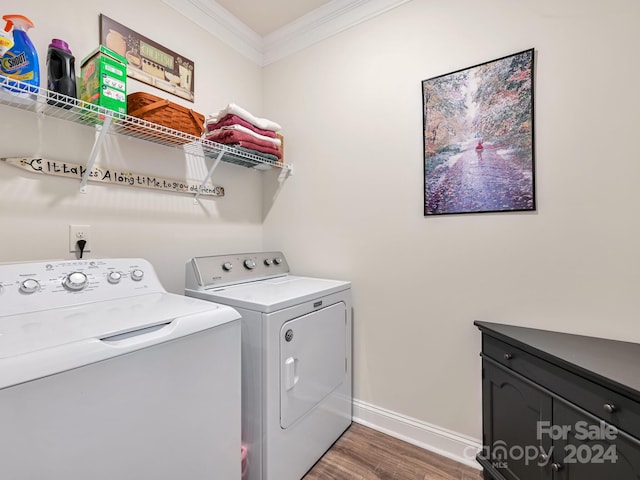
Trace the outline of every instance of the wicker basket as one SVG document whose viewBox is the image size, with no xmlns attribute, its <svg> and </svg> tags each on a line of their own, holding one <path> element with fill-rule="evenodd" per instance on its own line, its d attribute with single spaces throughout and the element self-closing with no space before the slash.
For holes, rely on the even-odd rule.
<svg viewBox="0 0 640 480">
<path fill-rule="evenodd" d="M 138 92 L 127 95 L 127 109 L 128 115 L 199 137 L 203 134 L 205 117 L 201 114 L 185 107 L 147 93 L 141 92 Z"/>
</svg>

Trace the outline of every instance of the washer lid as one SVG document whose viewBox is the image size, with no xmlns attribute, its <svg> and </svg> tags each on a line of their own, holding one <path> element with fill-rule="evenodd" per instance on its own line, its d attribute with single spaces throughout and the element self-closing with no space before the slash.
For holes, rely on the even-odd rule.
<svg viewBox="0 0 640 480">
<path fill-rule="evenodd" d="M 349 289 L 351 284 L 347 281 L 332 280 L 288 275 L 286 276 L 201 291 L 187 289 L 186 294 L 234 307 L 243 308 L 268 313 L 303 303 L 327 295 Z"/>
<path fill-rule="evenodd" d="M 241 317 L 233 308 L 168 293 L 154 293 L 134 297 L 16 315 L 0 317 L 0 388 L 36 379 L 158 344 L 221 325 Z"/>
</svg>

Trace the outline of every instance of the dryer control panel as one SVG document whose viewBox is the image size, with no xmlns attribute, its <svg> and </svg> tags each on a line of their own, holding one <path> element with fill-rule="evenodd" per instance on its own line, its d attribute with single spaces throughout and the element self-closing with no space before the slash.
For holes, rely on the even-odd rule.
<svg viewBox="0 0 640 480">
<path fill-rule="evenodd" d="M 149 262 L 142 259 L 94 259 L 90 260 L 77 260 L 6 264 L 0 265 L 0 316 L 32 312 L 48 309 L 64 307 L 152 293 L 165 292 Z"/>
<path fill-rule="evenodd" d="M 194 257 L 186 265 L 186 288 L 198 290 L 242 283 L 287 275 L 289 271 L 289 266 L 282 252 L 262 252 L 258 253 L 251 253 L 198 257 Z"/>
</svg>

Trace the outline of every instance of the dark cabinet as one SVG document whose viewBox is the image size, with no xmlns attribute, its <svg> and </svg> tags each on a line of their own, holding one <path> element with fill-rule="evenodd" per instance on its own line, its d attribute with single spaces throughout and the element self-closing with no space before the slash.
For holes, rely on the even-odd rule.
<svg viewBox="0 0 640 480">
<path fill-rule="evenodd" d="M 537 425 L 552 416 L 552 399 L 542 391 L 534 386 L 521 380 L 500 368 L 491 364 L 486 364 L 483 368 L 483 433 L 485 449 L 481 454 L 486 456 L 492 467 L 498 470 L 504 479 L 509 480 L 527 479 L 544 480 L 550 479 L 551 475 L 542 465 L 538 466 L 539 456 L 549 451 L 551 444 L 550 439 L 542 437 L 538 438 Z"/>
<path fill-rule="evenodd" d="M 640 345 L 632 343 L 483 322 L 474 322 L 482 333 L 483 447 L 477 458 L 484 470 L 486 480 L 640 480 L 640 376 L 636 372 L 636 366 L 640 364 Z"/>
<path fill-rule="evenodd" d="M 575 427 L 553 443 L 556 451 L 554 457 L 561 468 L 555 478 L 562 480 L 578 479 L 583 480 L 600 480 L 609 479 L 613 480 L 640 479 L 640 442 L 636 439 L 630 438 L 618 430 L 600 422 L 597 418 L 583 413 L 563 402 L 554 402 L 553 415 L 554 423 L 558 425 L 565 425 Z"/>
</svg>

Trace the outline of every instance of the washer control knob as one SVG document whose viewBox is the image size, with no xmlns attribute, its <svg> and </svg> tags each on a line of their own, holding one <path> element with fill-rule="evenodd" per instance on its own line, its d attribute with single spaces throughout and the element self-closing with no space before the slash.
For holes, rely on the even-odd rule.
<svg viewBox="0 0 640 480">
<path fill-rule="evenodd" d="M 256 266 L 256 264 L 254 260 L 252 259 L 248 259 L 244 261 L 244 265 L 247 269 L 251 270 L 255 268 Z"/>
<path fill-rule="evenodd" d="M 275 257 L 273 260 L 276 265 L 280 265 L 282 263 L 283 259 L 280 257 Z"/>
<path fill-rule="evenodd" d="M 87 286 L 88 282 L 88 278 L 84 273 L 80 272 L 71 272 L 63 281 L 63 286 L 69 290 L 74 291 L 79 291 L 83 289 Z"/>
<path fill-rule="evenodd" d="M 107 274 L 107 279 L 109 283 L 113 284 L 117 284 L 121 281 L 122 277 L 121 273 L 117 271 L 112 271 Z"/>
<path fill-rule="evenodd" d="M 269 258 L 267 258 L 264 260 L 264 264 L 267 266 L 271 266 L 273 264 L 273 260 Z"/>
<path fill-rule="evenodd" d="M 142 280 L 144 276 L 144 272 L 142 270 L 138 269 L 135 269 L 131 271 L 131 276 L 132 280 L 136 281 L 140 281 Z"/>
<path fill-rule="evenodd" d="M 224 271 L 231 271 L 233 267 L 233 264 L 230 262 L 225 262 L 222 267 Z"/>
<path fill-rule="evenodd" d="M 40 286 L 39 282 L 37 280 L 33 279 L 26 279 L 21 283 L 19 288 L 20 292 L 24 293 L 25 294 L 31 294 L 39 290 Z"/>
</svg>

